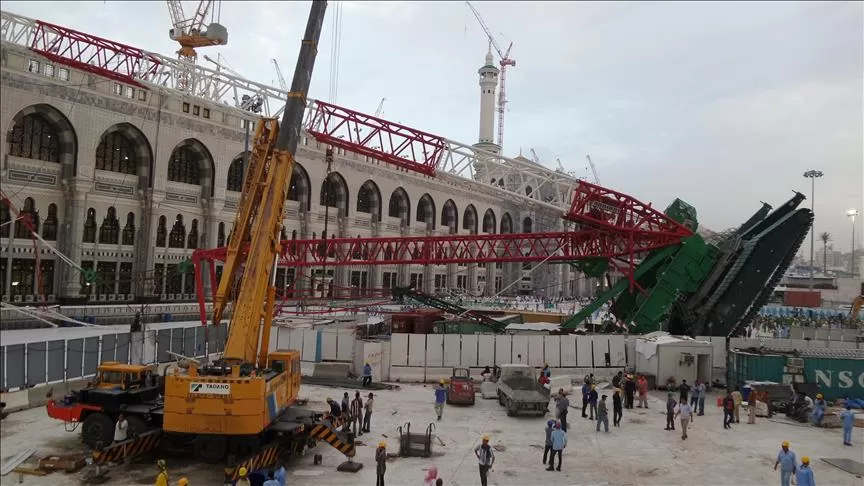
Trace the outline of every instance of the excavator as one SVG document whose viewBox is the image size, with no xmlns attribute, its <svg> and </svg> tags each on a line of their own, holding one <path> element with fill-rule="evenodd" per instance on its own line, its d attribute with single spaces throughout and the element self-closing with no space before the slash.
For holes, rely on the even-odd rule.
<svg viewBox="0 0 864 486">
<path fill-rule="evenodd" d="M 93 384 L 66 397 L 61 401 L 49 400 L 48 415 L 65 422 L 83 425 L 82 436 L 86 444 L 96 449 L 111 444 L 114 424 L 120 412 L 127 416 L 132 437 L 155 429 L 161 431 L 161 443 L 193 449 L 196 459 L 213 463 L 225 460 L 234 465 L 228 479 L 242 467 L 261 466 L 261 453 L 273 462 L 277 455 L 274 451 L 298 451 L 322 439 L 344 453 L 355 470 L 362 466 L 350 461 L 355 451 L 352 436 L 337 431 L 335 422 L 323 423 L 321 415 L 297 407 L 300 379 L 300 356 L 297 350 L 277 350 L 269 352 L 271 323 L 276 296 L 273 284 L 277 257 L 282 250 L 279 238 L 285 202 L 327 2 L 315 0 L 312 5 L 292 83 L 281 122 L 271 118 L 260 119 L 255 130 L 254 143 L 245 173 L 242 202 L 239 206 L 223 272 L 214 301 L 212 323 L 219 324 L 228 305 L 233 304 L 227 340 L 221 357 L 212 362 L 189 361 L 184 369 L 177 367 L 161 376 L 145 367 L 103 363 Z"/>
</svg>

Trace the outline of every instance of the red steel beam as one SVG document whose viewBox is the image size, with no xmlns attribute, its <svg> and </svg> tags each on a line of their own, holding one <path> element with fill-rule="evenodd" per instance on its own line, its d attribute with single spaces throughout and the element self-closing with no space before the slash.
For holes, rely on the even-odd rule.
<svg viewBox="0 0 864 486">
<path fill-rule="evenodd" d="M 30 45 L 30 49 L 55 62 L 114 80 L 144 88 L 138 78 L 155 76 L 159 71 L 161 64 L 158 59 L 143 50 L 117 42 L 57 25 L 37 20 L 34 34 Z"/>
<path fill-rule="evenodd" d="M 321 101 L 315 101 L 314 110 L 311 116 L 311 123 L 307 123 L 307 131 L 319 142 L 342 148 L 348 151 L 375 158 L 398 167 L 434 177 L 446 147 L 446 141 L 441 137 L 373 116 Z"/>
<path fill-rule="evenodd" d="M 576 185 L 570 209 L 565 218 L 591 228 L 619 233 L 634 233 L 638 235 L 661 234 L 682 238 L 694 234 L 690 230 L 654 208 L 628 195 L 580 180 Z"/>
<path fill-rule="evenodd" d="M 454 235 L 427 237 L 342 238 L 307 240 L 282 240 L 283 252 L 278 265 L 289 267 L 304 267 L 319 266 L 325 263 L 329 266 L 345 266 L 411 264 L 430 265 L 513 262 L 568 261 L 589 258 L 631 258 L 648 251 L 676 244 L 680 241 L 680 237 L 663 233 L 649 234 L 626 239 L 600 230 L 588 230 L 571 232 L 476 235 Z M 225 248 L 195 250 L 192 262 L 225 260 Z"/>
</svg>

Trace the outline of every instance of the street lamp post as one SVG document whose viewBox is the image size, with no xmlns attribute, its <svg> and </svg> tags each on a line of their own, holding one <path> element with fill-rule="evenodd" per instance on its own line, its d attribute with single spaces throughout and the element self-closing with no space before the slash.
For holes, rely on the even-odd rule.
<svg viewBox="0 0 864 486">
<path fill-rule="evenodd" d="M 851 272 L 853 279 L 856 275 L 855 246 L 855 217 L 860 213 L 854 208 L 846 211 L 846 216 L 851 218 L 852 224 L 852 239 L 851 262 Z"/>
<path fill-rule="evenodd" d="M 824 172 L 817 170 L 809 170 L 803 173 L 803 177 L 811 179 L 811 212 L 814 213 L 814 222 L 815 220 L 815 213 L 814 209 L 815 197 L 815 180 L 823 176 Z M 811 291 L 813 288 L 813 278 L 815 238 L 815 224 L 811 229 L 811 245 L 810 254 L 809 277 L 809 287 Z"/>
</svg>

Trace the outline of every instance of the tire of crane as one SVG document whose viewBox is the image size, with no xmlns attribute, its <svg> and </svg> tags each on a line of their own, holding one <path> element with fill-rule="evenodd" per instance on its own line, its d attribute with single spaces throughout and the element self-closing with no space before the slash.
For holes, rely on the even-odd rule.
<svg viewBox="0 0 864 486">
<path fill-rule="evenodd" d="M 228 449 L 228 439 L 223 436 L 199 435 L 194 438 L 193 446 L 194 454 L 197 459 L 207 463 L 218 463 L 224 458 Z"/>
<path fill-rule="evenodd" d="M 501 391 L 499 389 L 498 394 L 498 402 L 500 406 L 504 406 L 505 404 L 503 395 Z"/>
<path fill-rule="evenodd" d="M 115 423 L 109 416 L 100 412 L 96 412 L 88 415 L 83 422 L 82 427 L 82 441 L 89 447 L 95 449 L 101 447 L 108 447 L 113 441 Z"/>
<path fill-rule="evenodd" d="M 149 429 L 149 428 L 142 418 L 135 416 L 126 417 L 127 425 L 127 437 L 131 438 L 136 437 L 145 432 Z"/>
<path fill-rule="evenodd" d="M 506 402 L 507 415 L 513 417 L 511 416 L 515 416 L 517 411 L 517 407 L 512 400 L 508 398 Z"/>
<path fill-rule="evenodd" d="M 255 452 L 260 446 L 260 439 L 256 436 L 233 436 L 228 441 L 228 453 L 239 458 L 243 458 Z"/>
</svg>

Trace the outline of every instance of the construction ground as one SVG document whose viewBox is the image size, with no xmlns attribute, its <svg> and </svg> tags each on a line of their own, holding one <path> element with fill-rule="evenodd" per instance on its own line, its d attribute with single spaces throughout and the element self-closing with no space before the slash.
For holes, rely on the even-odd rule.
<svg viewBox="0 0 864 486">
<path fill-rule="evenodd" d="M 687 441 L 681 441 L 680 432 L 664 432 L 665 416 L 664 394 L 655 391 L 650 398 L 650 409 L 625 410 L 621 428 L 612 428 L 608 434 L 594 431 L 596 423 L 580 417 L 580 410 L 571 409 L 569 439 L 561 472 L 546 472 L 541 462 L 544 440 L 544 420 L 536 416 L 508 417 L 495 400 L 478 400 L 474 406 L 446 406 L 443 420 L 436 424 L 432 458 L 393 458 L 388 462 L 387 485 L 422 485 L 427 469 L 435 465 L 446 485 L 479 485 L 477 464 L 472 451 L 484 434 L 490 435 L 497 459 L 488 484 L 495 485 L 579 484 L 584 485 L 724 485 L 776 484 L 779 474 L 772 469 L 781 441 L 788 440 L 799 458 L 809 455 L 818 485 L 862 485 L 862 479 L 821 461 L 825 458 L 845 458 L 861 462 L 864 431 L 855 427 L 852 447 L 843 446 L 840 429 L 823 429 L 793 422 L 780 415 L 771 419 L 757 418 L 756 425 L 746 425 L 746 416 L 728 432 L 722 428 L 722 412 L 715 406 L 716 395 L 708 395 L 704 417 L 696 417 Z M 377 392 L 371 433 L 359 437 L 356 460 L 365 466 L 356 474 L 335 471 L 345 457 L 323 443 L 304 457 L 287 464 L 287 484 L 302 486 L 374 484 L 375 478 L 374 450 L 379 441 L 387 441 L 389 453 L 398 453 L 398 426 L 411 421 L 412 431 L 421 432 L 434 418 L 432 385 L 403 384 L 399 390 Z M 42 407 L 14 413 L 2 422 L 2 463 L 26 449 L 37 449 L 30 462 L 52 454 L 84 452 L 77 432 L 65 432 L 63 424 L 49 418 Z M 216 466 L 206 466 L 176 457 L 167 457 L 172 485 L 183 475 L 194 485 L 222 485 L 222 470 Z M 156 458 L 145 458 L 127 465 L 111 466 L 107 485 L 153 485 Z M 0 484 L 48 485 L 80 483 L 92 466 L 70 475 L 59 471 L 42 477 L 12 473 L 0 478 Z M 309 400 L 307 407 L 324 409 L 326 396 L 339 400 L 344 389 L 303 385 L 300 396 Z M 323 454 L 322 465 L 313 465 L 313 453 Z"/>
</svg>

